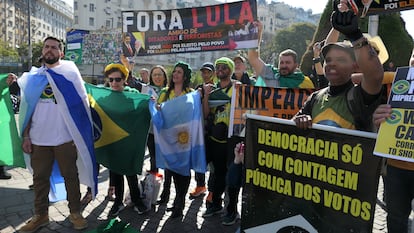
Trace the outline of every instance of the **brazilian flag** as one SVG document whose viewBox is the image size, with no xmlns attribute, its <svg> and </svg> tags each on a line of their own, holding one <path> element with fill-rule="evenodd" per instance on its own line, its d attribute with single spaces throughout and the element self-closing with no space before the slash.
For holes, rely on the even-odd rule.
<svg viewBox="0 0 414 233">
<path fill-rule="evenodd" d="M 104 87 L 99 87 L 89 84 L 85 84 L 91 106 L 91 111 L 94 124 L 95 150 L 97 162 L 117 173 L 127 175 L 140 174 L 142 169 L 148 132 L 151 119 L 148 104 L 151 96 L 134 92 L 125 91 L 121 92 L 113 91 Z"/>
<path fill-rule="evenodd" d="M 18 134 L 15 118 L 10 97 L 9 89 L 6 81 L 8 74 L 0 74 L 0 89 L 1 93 L 0 100 L 0 139 L 0 165 L 16 166 L 21 167 L 25 167 L 25 164 L 23 154 L 21 147 L 21 140 Z"/>
</svg>

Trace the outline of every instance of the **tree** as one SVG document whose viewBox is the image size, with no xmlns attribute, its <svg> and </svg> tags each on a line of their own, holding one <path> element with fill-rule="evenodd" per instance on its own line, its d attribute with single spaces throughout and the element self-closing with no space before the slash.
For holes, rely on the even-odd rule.
<svg viewBox="0 0 414 233">
<path fill-rule="evenodd" d="M 32 43 L 32 65 L 38 67 L 42 64 L 39 61 L 40 56 L 41 56 L 43 45 L 43 43 L 39 41 L 39 42 Z M 20 57 L 25 58 L 23 67 L 27 67 L 28 65 L 27 59 L 28 53 L 28 45 L 26 44 L 22 44 L 18 49 L 18 53 Z"/>
<path fill-rule="evenodd" d="M 10 47 L 6 42 L 2 41 L 0 41 L 0 56 L 4 58 L 6 58 L 12 60 L 18 60 L 19 57 L 17 52 L 15 48 Z"/>
<path fill-rule="evenodd" d="M 393 61 L 398 66 L 407 66 L 410 55 L 414 45 L 413 38 L 410 36 L 405 28 L 405 23 L 399 12 L 380 15 L 378 33 L 387 48 L 389 55 L 389 61 Z M 332 0 L 329 0 L 322 15 L 317 29 L 313 37 L 312 43 L 310 43 L 307 51 L 302 58 L 301 65 L 301 70 L 308 75 L 312 73 L 312 60 L 313 56 L 312 47 L 315 42 L 324 40 L 331 28 L 330 19 L 332 11 Z M 360 20 L 360 27 L 363 33 L 368 31 L 368 17 L 366 17 Z M 345 38 L 340 37 L 340 41 Z"/>
<path fill-rule="evenodd" d="M 387 62 L 393 61 L 396 66 L 408 66 L 408 61 L 409 61 L 414 44 L 413 39 L 409 34 L 406 29 L 404 20 L 401 17 L 400 13 L 391 13 L 393 14 L 380 15 L 379 20 L 379 26 L 378 33 L 383 41 L 383 42 L 386 47 L 389 54 L 389 58 Z M 390 33 L 391 30 L 394 33 Z"/>
<path fill-rule="evenodd" d="M 279 30 L 268 45 L 265 44 L 264 48 L 261 49 L 261 57 L 266 62 L 273 64 L 278 63 L 278 54 L 282 51 L 290 48 L 297 52 L 298 58 L 299 60 L 306 50 L 307 45 L 309 44 L 316 29 L 314 25 L 307 23 L 296 23 L 298 24 L 293 24 L 289 27 L 284 29 Z"/>
<path fill-rule="evenodd" d="M 300 68 L 301 66 L 301 70 L 304 74 L 309 75 L 312 73 L 312 66 L 313 50 L 313 46 L 315 42 L 321 41 L 325 39 L 331 28 L 330 19 L 331 14 L 333 9 L 332 8 L 332 0 L 329 0 L 326 5 L 324 11 L 321 16 L 318 26 L 314 35 L 311 43 L 309 43 L 308 47 L 302 58 Z"/>
</svg>

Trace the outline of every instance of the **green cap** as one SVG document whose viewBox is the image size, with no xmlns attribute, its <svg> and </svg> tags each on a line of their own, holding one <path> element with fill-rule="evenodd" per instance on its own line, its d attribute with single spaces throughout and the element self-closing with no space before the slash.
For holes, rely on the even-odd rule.
<svg viewBox="0 0 414 233">
<path fill-rule="evenodd" d="M 227 65 L 230 69 L 233 74 L 234 70 L 234 61 L 231 59 L 227 57 L 220 57 L 222 58 L 218 58 L 215 62 L 215 66 L 217 66 L 219 64 L 223 64 Z"/>
</svg>

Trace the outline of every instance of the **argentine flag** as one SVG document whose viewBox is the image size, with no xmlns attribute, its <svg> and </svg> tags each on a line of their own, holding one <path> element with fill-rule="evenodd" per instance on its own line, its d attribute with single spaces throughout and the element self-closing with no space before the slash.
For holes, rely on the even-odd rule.
<svg viewBox="0 0 414 233">
<path fill-rule="evenodd" d="M 170 170 L 185 176 L 190 176 L 190 169 L 202 173 L 206 172 L 206 163 L 204 139 L 204 135 L 201 99 L 200 95 L 198 91 L 194 91 L 185 95 L 172 99 L 161 104 L 161 109 L 157 110 L 155 101 L 150 101 L 150 109 L 152 117 L 156 149 L 156 159 L 157 167 Z"/>
<path fill-rule="evenodd" d="M 78 150 L 78 155 L 77 164 L 80 183 L 84 184 L 92 188 L 92 193 L 95 197 L 97 190 L 97 173 L 95 155 L 94 149 L 92 121 L 89 104 L 85 87 L 78 69 L 72 61 L 61 60 L 59 65 L 51 69 L 45 67 L 37 68 L 33 68 L 29 73 L 24 73 L 22 77 L 18 79 L 18 83 L 21 89 L 21 101 L 19 119 L 19 126 L 21 135 L 27 125 L 34 111 L 36 105 L 45 86 L 49 83 L 52 88 L 60 112 L 63 116 L 75 144 Z M 60 173 L 53 171 L 51 178 L 51 192 L 49 196 L 52 201 L 57 201 L 66 195 L 59 193 L 64 191 L 63 179 L 59 177 Z M 26 154 L 26 165 L 30 171 L 30 160 Z"/>
</svg>

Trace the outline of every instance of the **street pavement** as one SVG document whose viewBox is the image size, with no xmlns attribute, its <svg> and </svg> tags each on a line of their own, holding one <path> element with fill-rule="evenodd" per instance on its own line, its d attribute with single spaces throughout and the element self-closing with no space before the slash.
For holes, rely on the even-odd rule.
<svg viewBox="0 0 414 233">
<path fill-rule="evenodd" d="M 183 219 L 174 219 L 170 218 L 171 212 L 166 212 L 166 208 L 171 205 L 174 195 L 172 187 L 171 199 L 167 206 L 157 206 L 149 212 L 139 216 L 132 208 L 127 208 L 120 213 L 119 218 L 124 222 L 130 223 L 132 227 L 142 232 L 186 233 L 190 232 L 213 233 L 233 233 L 238 231 L 240 224 L 240 220 L 232 226 L 223 226 L 219 215 L 203 219 L 202 214 L 205 210 L 205 206 L 203 202 L 204 196 L 191 200 L 187 198 Z M 8 172 L 12 175 L 12 179 L 8 180 L 0 180 L 0 233 L 9 233 L 16 232 L 33 214 L 33 191 L 29 190 L 28 186 L 32 183 L 32 176 L 26 169 L 18 168 L 9 168 Z M 108 186 L 108 170 L 101 166 L 98 188 L 99 190 L 97 197 L 84 208 L 82 214 L 87 218 L 89 225 L 87 229 L 81 232 L 88 232 L 92 230 L 107 220 L 107 216 L 113 202 L 108 202 L 105 198 Z M 51 204 L 49 208 L 49 217 L 51 221 L 49 225 L 40 229 L 37 233 L 47 233 L 54 232 L 63 233 L 80 232 L 76 230 L 72 229 L 72 224 L 68 221 L 69 212 L 66 201 L 62 201 Z M 375 214 L 373 229 L 373 233 L 386 233 L 386 212 L 377 204 Z M 382 199 L 383 184 L 380 182 L 378 194 L 379 198 Z M 192 178 L 189 191 L 195 187 L 195 180 Z M 144 169 L 149 166 L 149 159 L 145 158 Z M 81 186 L 82 196 L 86 193 L 86 186 Z M 239 201 L 239 212 L 241 209 L 241 201 Z"/>
</svg>

